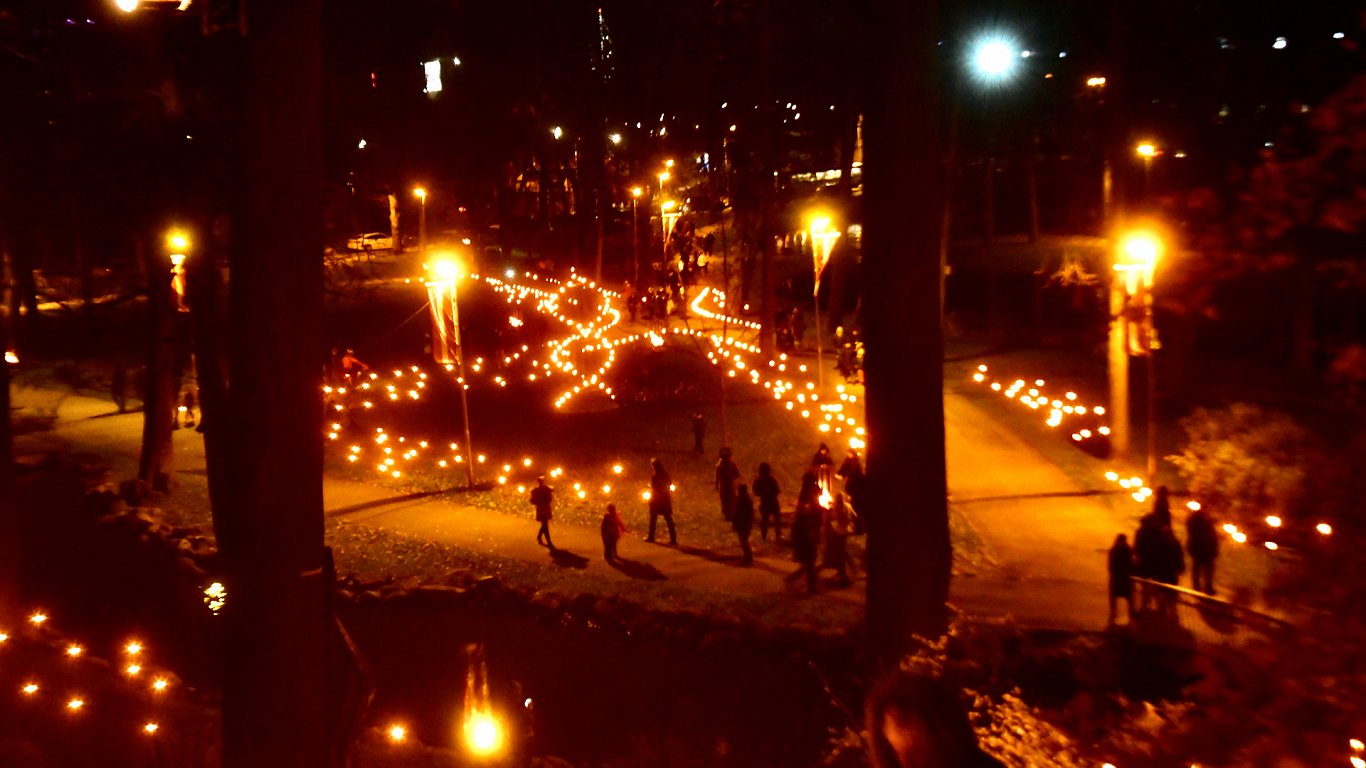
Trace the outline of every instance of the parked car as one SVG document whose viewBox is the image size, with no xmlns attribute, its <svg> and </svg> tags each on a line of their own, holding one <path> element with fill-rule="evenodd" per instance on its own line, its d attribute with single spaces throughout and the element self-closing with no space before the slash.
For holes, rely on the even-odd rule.
<svg viewBox="0 0 1366 768">
<path fill-rule="evenodd" d="M 365 251 L 392 250 L 394 245 L 391 236 L 385 233 L 373 232 L 350 238 L 347 243 L 348 249 L 355 251 Z"/>
</svg>

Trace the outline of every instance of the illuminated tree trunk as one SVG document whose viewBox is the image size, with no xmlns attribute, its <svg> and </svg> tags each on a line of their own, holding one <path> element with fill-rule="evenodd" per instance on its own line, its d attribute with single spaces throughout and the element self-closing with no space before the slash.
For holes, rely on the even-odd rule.
<svg viewBox="0 0 1366 768">
<path fill-rule="evenodd" d="M 225 668 L 223 695 L 223 768 L 322 768 L 330 763 L 327 721 L 327 618 L 323 565 L 321 364 L 322 360 L 322 186 L 320 0 L 279 0 L 253 4 L 242 69 L 244 98 L 239 167 L 242 175 L 232 249 L 229 420 L 208 428 L 228 430 L 230 518 L 221 527 L 220 549 L 227 565 Z"/>
<path fill-rule="evenodd" d="M 913 635 L 936 637 L 946 630 L 951 553 L 948 527 L 942 384 L 942 341 L 939 312 L 939 246 L 942 176 L 937 116 L 942 112 L 936 87 L 936 4 L 875 0 L 870 37 L 872 60 L 865 142 L 866 235 L 865 286 L 868 447 L 867 466 L 871 505 L 865 518 L 868 534 L 867 620 L 870 650 L 883 665 L 894 664 L 909 648 Z"/>
</svg>

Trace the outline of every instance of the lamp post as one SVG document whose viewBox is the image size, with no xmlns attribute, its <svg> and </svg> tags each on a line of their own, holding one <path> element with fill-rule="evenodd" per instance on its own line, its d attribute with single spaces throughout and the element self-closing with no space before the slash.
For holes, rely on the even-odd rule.
<svg viewBox="0 0 1366 768">
<path fill-rule="evenodd" d="M 824 267 L 828 261 L 835 240 L 840 236 L 839 232 L 830 228 L 831 220 L 829 216 L 816 214 L 812 216 L 810 226 L 812 245 L 814 279 L 813 284 L 813 298 L 817 360 L 818 390 L 824 393 L 823 376 L 823 353 L 822 322 L 820 310 L 819 294 L 820 282 Z"/>
<path fill-rule="evenodd" d="M 1144 165 L 1144 194 L 1146 198 L 1150 194 L 1150 184 L 1151 168 L 1154 157 L 1160 154 L 1161 150 L 1153 143 L 1148 140 L 1139 144 L 1135 148 L 1136 154 L 1142 157 Z"/>
<path fill-rule="evenodd" d="M 426 257 L 426 248 L 427 242 L 425 205 L 427 197 L 427 190 L 423 187 L 416 187 L 412 192 L 420 200 L 419 231 L 419 255 L 421 260 L 425 263 Z"/>
<path fill-rule="evenodd" d="M 632 248 L 634 272 L 634 284 L 638 292 L 640 289 L 640 267 L 638 243 L 638 202 L 644 190 L 639 186 L 635 186 L 631 189 L 632 199 Z"/>
<path fill-rule="evenodd" d="M 432 265 L 433 279 L 426 282 L 433 321 L 432 350 L 434 359 L 440 364 L 447 365 L 454 363 L 458 372 L 457 383 L 460 389 L 460 397 L 465 436 L 465 459 L 469 489 L 475 486 L 474 467 L 467 395 L 468 384 L 463 358 L 463 347 L 459 327 L 457 282 L 460 275 L 459 265 L 453 257 L 444 255 Z"/>
<path fill-rule="evenodd" d="M 1153 324 L 1153 286 L 1155 266 L 1165 248 L 1162 238 L 1150 230 L 1134 230 L 1121 237 L 1114 255 L 1113 269 L 1117 273 L 1111 284 L 1110 382 L 1111 386 L 1110 408 L 1112 444 L 1118 454 L 1129 452 L 1129 356 L 1135 353 L 1146 356 L 1146 471 L 1149 484 L 1155 482 L 1157 471 L 1155 350 L 1159 348 Z"/>
<path fill-rule="evenodd" d="M 187 235 L 177 230 L 172 232 L 167 236 L 168 255 L 171 265 L 171 284 L 175 298 L 177 310 L 182 313 L 190 310 L 185 302 L 186 296 L 186 285 L 185 262 L 190 245 L 190 241 Z"/>
</svg>

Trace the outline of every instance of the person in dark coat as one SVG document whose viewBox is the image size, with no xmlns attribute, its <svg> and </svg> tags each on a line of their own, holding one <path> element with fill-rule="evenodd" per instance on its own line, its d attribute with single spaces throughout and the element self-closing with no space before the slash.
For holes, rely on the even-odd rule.
<svg viewBox="0 0 1366 768">
<path fill-rule="evenodd" d="M 538 478 L 536 487 L 531 490 L 529 500 L 535 510 L 535 518 L 540 524 L 537 536 L 538 543 L 551 549 L 555 549 L 550 536 L 549 524 L 553 517 L 552 512 L 553 490 L 545 482 L 544 476 Z"/>
<path fill-rule="evenodd" d="M 834 463 L 827 444 L 820 443 L 816 452 L 813 456 L 810 469 L 815 473 L 818 485 L 823 489 L 830 489 L 833 484 Z"/>
<path fill-rule="evenodd" d="M 1187 551 L 1191 556 L 1192 579 L 1192 588 L 1210 595 L 1214 594 L 1212 583 L 1215 563 L 1218 554 L 1219 540 L 1213 520 L 1207 511 L 1201 506 L 1197 506 L 1191 512 L 1186 521 L 1187 539 Z"/>
<path fill-rule="evenodd" d="M 817 559 L 822 519 L 822 510 L 818 503 L 820 489 L 814 472 L 807 470 L 802 479 L 802 486 L 799 493 L 791 530 L 794 558 L 800 565 L 799 569 L 788 577 L 788 581 L 794 580 L 805 574 L 808 592 L 817 592 Z"/>
<path fill-rule="evenodd" d="M 692 420 L 692 430 L 694 438 L 694 452 L 700 455 L 704 452 L 703 442 L 706 430 L 706 423 L 705 419 L 701 413 L 694 413 Z"/>
<path fill-rule="evenodd" d="M 1133 541 L 1134 568 L 1133 575 L 1144 579 L 1157 580 L 1164 571 L 1164 549 L 1161 523 L 1155 513 L 1149 513 L 1141 518 L 1139 527 L 1135 534 Z M 1147 610 L 1156 597 L 1152 590 L 1141 586 L 1138 610 Z"/>
<path fill-rule="evenodd" d="M 714 486 L 718 494 L 721 512 L 723 519 L 730 521 L 733 517 L 736 498 L 736 483 L 740 477 L 740 472 L 732 457 L 731 449 L 727 447 L 720 448 L 719 458 L 715 469 Z"/>
<path fill-rule="evenodd" d="M 672 484 L 671 478 L 658 458 L 651 460 L 652 468 L 650 499 L 648 503 L 649 515 L 649 529 L 646 541 L 655 542 L 656 522 L 659 517 L 663 517 L 668 529 L 671 545 L 676 545 L 676 534 L 674 522 L 672 516 L 672 504 L 671 500 Z"/>
<path fill-rule="evenodd" d="M 1152 513 L 1157 518 L 1160 525 L 1169 527 L 1172 526 L 1172 518 L 1170 510 L 1170 495 L 1169 490 L 1165 485 L 1157 487 L 1154 497 Z"/>
<path fill-rule="evenodd" d="M 753 527 L 755 514 L 754 504 L 747 485 L 742 483 L 738 487 L 732 519 L 732 526 L 738 537 L 743 556 L 742 565 L 749 566 L 754 561 L 750 542 L 750 535 Z"/>
<path fill-rule="evenodd" d="M 626 526 L 614 504 L 609 503 L 600 525 L 600 529 L 604 550 L 604 558 L 609 564 L 618 560 L 617 549 L 619 540 L 626 531 Z"/>
<path fill-rule="evenodd" d="M 1107 626 L 1114 626 L 1116 619 L 1116 604 L 1118 599 L 1125 600 L 1128 623 L 1133 624 L 1133 581 L 1134 563 L 1133 554 L 1125 534 L 1118 534 L 1108 556 L 1109 590 L 1109 614 Z"/>
<path fill-rule="evenodd" d="M 127 402 L 127 390 L 128 382 L 126 370 L 123 365 L 115 362 L 111 378 L 111 397 L 115 404 L 119 413 L 125 413 Z"/>
<path fill-rule="evenodd" d="M 758 468 L 758 475 L 753 482 L 753 491 L 759 502 L 759 522 L 762 540 L 767 540 L 769 525 L 771 518 L 776 542 L 780 542 L 782 538 L 782 529 L 781 510 L 779 500 L 780 488 L 772 473 L 772 467 L 767 463 L 761 463 Z"/>
</svg>

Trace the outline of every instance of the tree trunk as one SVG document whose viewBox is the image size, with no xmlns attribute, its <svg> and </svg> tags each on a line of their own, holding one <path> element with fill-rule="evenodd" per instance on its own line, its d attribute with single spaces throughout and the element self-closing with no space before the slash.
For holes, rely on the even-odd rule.
<svg viewBox="0 0 1366 768">
<path fill-rule="evenodd" d="M 229 420 L 225 354 L 224 349 L 226 323 L 222 309 L 222 289 L 217 256 L 207 236 L 199 251 L 186 262 L 187 300 L 190 306 L 200 413 L 199 430 L 203 435 L 209 495 L 215 533 L 220 541 L 225 534 L 221 529 L 232 509 L 228 491 L 229 432 L 224 426 Z"/>
<path fill-rule="evenodd" d="M 3 355 L 10 347 L 12 314 L 10 308 L 9 296 L 12 291 L 9 251 L 5 243 L 0 242 L 0 616 L 12 617 L 18 615 L 21 605 L 20 579 L 23 550 L 21 538 L 22 527 L 15 495 L 14 458 L 11 419 L 10 365 L 3 361 Z"/>
<path fill-rule="evenodd" d="M 169 261 L 159 248 L 150 246 L 140 237 L 135 245 L 146 283 L 149 347 L 141 397 L 143 401 L 143 430 L 138 476 L 152 490 L 167 491 L 172 468 L 172 430 L 177 402 L 174 369 L 175 312 L 170 281 Z"/>
<path fill-rule="evenodd" d="M 329 764 L 327 644 L 329 622 L 325 602 L 321 473 L 322 268 L 321 192 L 322 186 L 320 0 L 254 4 L 251 33 L 245 40 L 243 113 L 239 223 L 233 230 L 232 256 L 229 420 L 209 427 L 228 430 L 230 519 L 218 544 L 227 566 L 222 765 L 226 768 L 323 768 Z"/>
<path fill-rule="evenodd" d="M 943 412 L 942 343 L 937 275 L 943 177 L 937 119 L 942 110 L 937 90 L 936 4 L 876 0 L 870 33 L 870 95 L 865 138 L 865 187 L 867 204 L 865 306 L 869 485 L 867 618 L 870 651 L 883 666 L 893 665 L 911 647 L 913 635 L 937 637 L 946 630 L 951 554 L 948 524 Z"/>
<path fill-rule="evenodd" d="M 773 175 L 777 165 L 777 122 L 772 94 L 775 58 L 773 54 L 774 0 L 762 0 L 760 36 L 760 121 L 759 176 L 758 201 L 759 205 L 760 293 L 760 346 L 762 354 L 769 358 L 776 357 L 776 240 L 777 200 Z"/>
</svg>

